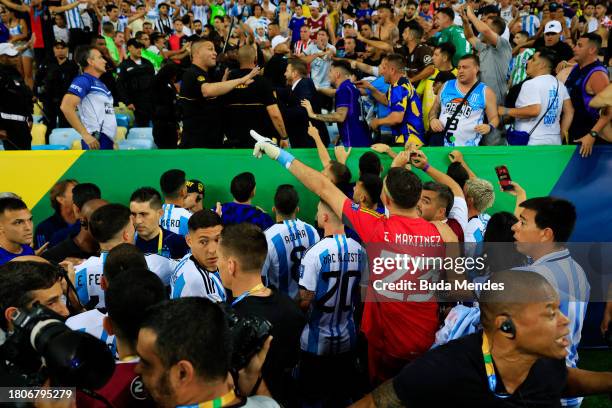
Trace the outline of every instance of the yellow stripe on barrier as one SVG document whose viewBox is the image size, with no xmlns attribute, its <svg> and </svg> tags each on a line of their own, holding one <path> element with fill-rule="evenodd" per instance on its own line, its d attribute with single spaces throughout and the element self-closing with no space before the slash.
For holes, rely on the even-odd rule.
<svg viewBox="0 0 612 408">
<path fill-rule="evenodd" d="M 4 151 L 0 160 L 0 192 L 13 192 L 22 197 L 31 210 L 40 200 L 85 151 Z"/>
</svg>

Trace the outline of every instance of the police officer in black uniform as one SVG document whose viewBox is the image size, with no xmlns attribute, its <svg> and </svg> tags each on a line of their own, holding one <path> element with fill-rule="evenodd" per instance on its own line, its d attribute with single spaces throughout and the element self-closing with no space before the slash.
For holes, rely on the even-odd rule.
<svg viewBox="0 0 612 408">
<path fill-rule="evenodd" d="M 53 48 L 54 58 L 48 65 L 44 65 L 40 67 L 36 80 L 39 99 L 44 103 L 44 110 L 47 127 L 47 139 L 52 130 L 57 127 L 62 128 L 70 127 L 70 126 L 60 109 L 61 102 L 74 78 L 79 74 L 79 67 L 74 61 L 68 58 L 68 46 L 63 40 L 55 41 Z"/>
<path fill-rule="evenodd" d="M 14 46 L 10 43 L 2 43 L 0 46 L 0 138 L 3 142 L 5 150 L 31 150 L 31 137 L 30 131 L 32 122 L 33 95 L 30 89 L 25 84 L 22 77 L 16 69 L 14 58 L 18 53 Z"/>
<path fill-rule="evenodd" d="M 221 148 L 223 141 L 223 132 L 222 128 L 223 122 L 221 113 L 222 105 L 216 98 L 226 94 L 239 85 L 248 85 L 259 72 L 259 68 L 255 67 L 246 75 L 239 78 L 227 81 L 216 81 L 213 74 L 216 63 L 217 54 L 213 43 L 205 38 L 192 43 L 191 50 L 192 64 L 183 75 L 179 101 L 183 124 L 183 132 L 180 145 L 181 148 Z"/>
<path fill-rule="evenodd" d="M 117 87 L 119 100 L 127 105 L 129 109 L 134 110 L 135 122 L 135 127 L 149 127 L 152 117 L 154 101 L 151 94 L 151 90 L 155 75 L 155 71 L 151 62 L 141 57 L 143 44 L 133 38 L 127 41 L 127 47 L 129 54 L 129 58 L 125 59 L 118 67 L 118 76 Z"/>
</svg>

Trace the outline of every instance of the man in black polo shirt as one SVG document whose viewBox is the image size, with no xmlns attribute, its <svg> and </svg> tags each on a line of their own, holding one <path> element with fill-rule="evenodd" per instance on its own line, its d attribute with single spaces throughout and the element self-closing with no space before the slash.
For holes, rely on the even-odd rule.
<svg viewBox="0 0 612 408">
<path fill-rule="evenodd" d="M 254 68 L 244 76 L 233 80 L 219 82 L 213 75 L 217 55 L 213 42 L 203 39 L 191 43 L 192 66 L 187 69 L 183 75 L 179 101 L 182 113 L 183 131 L 180 148 L 220 148 L 223 140 L 221 113 L 222 106 L 216 98 L 229 92 L 239 85 L 248 85 L 259 72 L 259 67 Z"/>
<path fill-rule="evenodd" d="M 404 368 L 399 375 L 383 384 L 353 407 L 481 407 L 560 407 L 560 396 L 576 396 L 612 392 L 612 373 L 599 373 L 566 367 L 565 358 L 567 351 L 569 330 L 567 317 L 559 310 L 559 300 L 555 290 L 540 274 L 524 271 L 504 271 L 495 273 L 490 281 L 491 287 L 481 292 L 480 297 L 481 322 L 485 330 L 450 342 L 427 353 Z"/>
<path fill-rule="evenodd" d="M 156 254 L 168 258 L 177 259 L 181 259 L 189 250 L 184 237 L 162 228 L 159 225 L 159 220 L 163 214 L 161 197 L 160 193 L 153 188 L 149 187 L 142 187 L 133 192 L 130 199 L 130 208 L 131 216 L 135 229 L 135 246 L 139 248 L 144 254 Z"/>
<path fill-rule="evenodd" d="M 223 97 L 225 107 L 224 112 L 226 134 L 228 139 L 228 147 L 249 148 L 253 145 L 249 131 L 253 129 L 262 134 L 272 135 L 283 140 L 288 140 L 287 131 L 270 81 L 265 76 L 256 76 L 250 83 L 238 86 Z M 257 56 L 255 48 L 249 44 L 238 49 L 238 61 L 240 65 L 240 69 L 231 72 L 229 78 L 243 77 L 253 70 Z"/>
</svg>

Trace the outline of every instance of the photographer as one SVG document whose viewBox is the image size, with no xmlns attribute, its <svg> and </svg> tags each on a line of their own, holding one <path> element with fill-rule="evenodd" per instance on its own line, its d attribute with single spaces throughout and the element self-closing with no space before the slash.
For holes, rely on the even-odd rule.
<svg viewBox="0 0 612 408">
<path fill-rule="evenodd" d="M 275 408 L 280 406 L 267 395 L 267 391 L 264 380 L 257 386 L 258 378 L 272 338 L 268 338 L 260 352 L 252 358 L 246 369 L 240 372 L 236 391 L 230 373 L 230 362 L 232 350 L 232 343 L 226 317 L 222 309 L 207 299 L 199 298 L 184 298 L 164 302 L 149 308 L 138 335 L 137 350 L 140 360 L 135 372 L 141 375 L 147 389 L 157 404 L 165 407 L 180 406 L 212 406 L 258 408 Z M 236 395 L 240 390 L 242 396 L 254 389 L 255 396 L 249 398 Z"/>
<path fill-rule="evenodd" d="M 231 290 L 236 297 L 232 303 L 232 307 L 240 316 L 252 315 L 268 320 L 272 325 L 271 334 L 274 338 L 269 355 L 263 368 L 263 376 L 273 397 L 281 403 L 288 405 L 290 397 L 295 396 L 291 371 L 297 364 L 299 352 L 299 339 L 305 324 L 305 319 L 298 307 L 288 296 L 274 289 L 265 287 L 262 282 L 261 273 L 267 253 L 267 241 L 263 232 L 257 226 L 247 223 L 226 226 L 223 230 L 217 251 L 219 269 L 224 286 Z"/>
<path fill-rule="evenodd" d="M 223 140 L 221 113 L 221 104 L 216 98 L 228 93 L 239 85 L 248 85 L 253 82 L 253 78 L 259 73 L 259 68 L 255 67 L 245 76 L 227 81 L 219 81 L 213 77 L 217 60 L 217 55 L 213 42 L 203 39 L 192 43 L 191 49 L 192 65 L 183 73 L 182 84 L 179 99 L 181 106 L 183 125 L 183 132 L 180 148 L 220 148 Z"/>
</svg>

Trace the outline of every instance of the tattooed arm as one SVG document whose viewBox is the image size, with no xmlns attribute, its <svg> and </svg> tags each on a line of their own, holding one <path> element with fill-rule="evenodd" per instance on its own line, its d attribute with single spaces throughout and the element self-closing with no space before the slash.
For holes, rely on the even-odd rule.
<svg viewBox="0 0 612 408">
<path fill-rule="evenodd" d="M 353 408 L 404 408 L 405 406 L 399 399 L 395 391 L 392 379 L 382 384 L 361 400 L 351 406 Z"/>
</svg>

